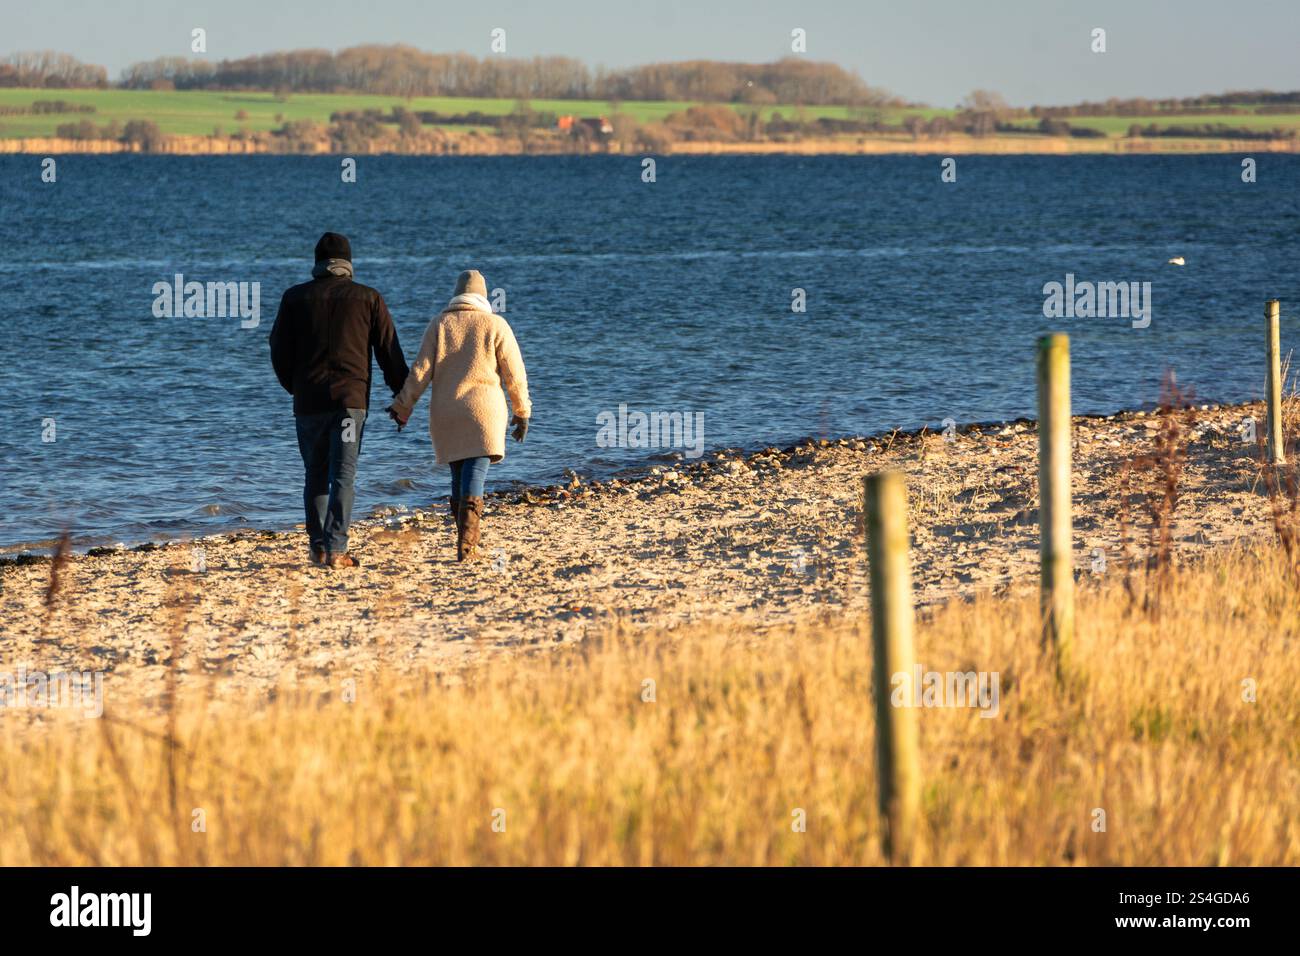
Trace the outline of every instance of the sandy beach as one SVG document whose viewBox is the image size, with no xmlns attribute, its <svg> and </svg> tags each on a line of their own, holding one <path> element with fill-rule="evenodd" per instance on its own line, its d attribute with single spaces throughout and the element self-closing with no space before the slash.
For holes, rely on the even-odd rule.
<svg viewBox="0 0 1300 956">
<path fill-rule="evenodd" d="M 920 605 L 1037 586 L 1036 428 L 1026 421 L 930 433 L 816 440 L 749 453 L 720 451 L 624 480 L 587 481 L 489 496 L 481 557 L 462 569 L 454 559 L 454 531 L 444 502 L 420 511 L 363 518 L 353 529 L 360 570 L 334 571 L 309 566 L 302 532 L 244 532 L 159 547 L 96 551 L 67 560 L 51 601 L 49 560 L 9 561 L 0 569 L 3 660 L 31 668 L 103 670 L 108 704 L 153 702 L 162 692 L 174 643 L 182 682 L 217 674 L 216 696 L 264 695 L 285 681 L 331 683 L 383 669 L 449 671 L 506 653 L 564 646 L 611 627 L 669 629 L 722 617 L 755 633 L 820 615 L 866 610 L 868 598 L 860 525 L 861 478 L 871 471 L 894 467 L 908 474 L 916 598 Z M 1075 420 L 1075 570 L 1080 581 L 1123 572 L 1125 524 L 1131 555 L 1145 556 L 1151 519 L 1146 493 L 1162 494 L 1161 470 L 1124 467 L 1155 451 L 1162 426 L 1157 413 L 1137 412 Z M 1258 447 L 1244 440 L 1240 425 L 1249 415 L 1262 422 L 1263 406 L 1204 406 L 1178 414 L 1186 442 L 1172 529 L 1173 549 L 1182 557 L 1272 535 L 1271 505 L 1258 480 Z"/>
</svg>

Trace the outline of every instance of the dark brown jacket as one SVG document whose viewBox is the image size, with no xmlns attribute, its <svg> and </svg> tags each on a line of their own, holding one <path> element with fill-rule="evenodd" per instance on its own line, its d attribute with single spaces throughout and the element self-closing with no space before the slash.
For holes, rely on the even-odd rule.
<svg viewBox="0 0 1300 956">
<path fill-rule="evenodd" d="M 284 293 L 270 337 L 272 364 L 281 385 L 294 396 L 294 414 L 308 414 L 352 408 L 368 408 L 373 354 L 392 393 L 402 389 L 408 370 L 390 314 L 380 293 L 349 278 L 329 275 L 292 287 Z"/>
</svg>

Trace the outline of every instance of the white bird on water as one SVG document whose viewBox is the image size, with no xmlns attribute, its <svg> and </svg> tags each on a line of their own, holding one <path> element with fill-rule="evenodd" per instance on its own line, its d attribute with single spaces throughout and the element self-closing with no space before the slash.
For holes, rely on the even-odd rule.
<svg viewBox="0 0 1300 956">
<path fill-rule="evenodd" d="M 1167 264 L 1181 266 L 1185 265 L 1185 261 L 1184 257 L 1180 256 L 1176 256 L 1167 260 Z"/>
</svg>

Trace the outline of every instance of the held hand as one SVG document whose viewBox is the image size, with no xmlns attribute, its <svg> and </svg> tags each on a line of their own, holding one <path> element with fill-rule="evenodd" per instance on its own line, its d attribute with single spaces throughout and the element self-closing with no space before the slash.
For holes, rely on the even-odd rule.
<svg viewBox="0 0 1300 956">
<path fill-rule="evenodd" d="M 391 405 L 385 408 L 391 419 L 397 424 L 397 428 L 399 432 L 405 427 L 409 419 L 409 414 L 404 417 L 400 415 L 394 407 Z"/>
<path fill-rule="evenodd" d="M 529 419 L 516 415 L 511 418 L 511 424 L 515 426 L 512 434 L 514 439 L 518 442 L 523 442 L 528 430 Z"/>
</svg>

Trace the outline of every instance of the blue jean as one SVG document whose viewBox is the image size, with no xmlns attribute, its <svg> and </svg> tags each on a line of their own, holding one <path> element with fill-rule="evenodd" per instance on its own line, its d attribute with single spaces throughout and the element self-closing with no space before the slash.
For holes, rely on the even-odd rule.
<svg viewBox="0 0 1300 956">
<path fill-rule="evenodd" d="M 491 458 L 484 456 L 450 462 L 452 480 L 451 495 L 452 499 L 463 500 L 468 497 L 483 497 L 485 482 Z"/>
<path fill-rule="evenodd" d="M 347 552 L 349 527 L 354 497 L 354 484 L 366 410 L 352 409 L 296 416 L 297 439 L 305 470 L 304 499 L 307 532 L 312 550 L 340 554 Z"/>
</svg>

